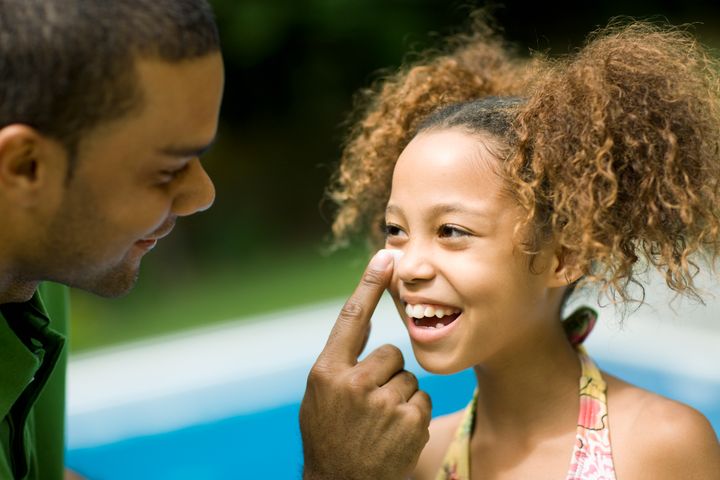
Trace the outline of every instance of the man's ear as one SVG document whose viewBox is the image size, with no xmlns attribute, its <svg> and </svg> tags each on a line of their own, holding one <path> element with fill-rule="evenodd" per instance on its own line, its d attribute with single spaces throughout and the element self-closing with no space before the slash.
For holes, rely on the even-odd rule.
<svg viewBox="0 0 720 480">
<path fill-rule="evenodd" d="M 30 206 L 43 200 L 43 195 L 53 183 L 64 180 L 64 172 L 67 166 L 67 160 L 64 148 L 57 142 L 41 134 L 36 130 L 26 125 L 18 124 L 13 124 L 0 129 L 0 194 L 9 200 L 25 206 Z"/>
<path fill-rule="evenodd" d="M 551 264 L 550 275 L 550 287 L 562 287 L 567 286 L 575 282 L 581 278 L 583 274 L 582 270 L 576 262 L 574 254 L 563 248 L 559 248 L 554 254 Z"/>
</svg>

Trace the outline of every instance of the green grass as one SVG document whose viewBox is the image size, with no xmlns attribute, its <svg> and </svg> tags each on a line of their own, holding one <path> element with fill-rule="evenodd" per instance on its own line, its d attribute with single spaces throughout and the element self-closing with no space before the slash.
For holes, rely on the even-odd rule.
<svg viewBox="0 0 720 480">
<path fill-rule="evenodd" d="M 83 292 L 73 291 L 71 307 L 71 351 L 76 352 L 230 320 L 349 295 L 354 288 L 364 267 L 365 254 L 358 250 L 348 250 L 324 256 L 311 248 L 296 251 L 253 253 L 250 257 L 230 259 L 223 264 L 190 273 L 169 272 L 160 264 L 145 265 L 139 281 L 132 294 L 119 299 L 102 299 Z"/>
</svg>

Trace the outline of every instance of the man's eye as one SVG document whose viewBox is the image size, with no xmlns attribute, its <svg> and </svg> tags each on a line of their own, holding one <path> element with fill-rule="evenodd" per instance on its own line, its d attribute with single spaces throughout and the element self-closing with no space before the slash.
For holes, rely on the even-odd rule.
<svg viewBox="0 0 720 480">
<path fill-rule="evenodd" d="M 183 173 L 187 170 L 188 166 L 187 164 L 182 167 L 178 169 L 170 170 L 164 170 L 160 172 L 160 183 L 169 183 L 173 181 Z"/>
<path fill-rule="evenodd" d="M 465 237 L 471 235 L 468 231 L 453 225 L 446 225 L 448 224 L 440 226 L 438 230 L 438 235 L 443 238 L 456 238 Z"/>
</svg>

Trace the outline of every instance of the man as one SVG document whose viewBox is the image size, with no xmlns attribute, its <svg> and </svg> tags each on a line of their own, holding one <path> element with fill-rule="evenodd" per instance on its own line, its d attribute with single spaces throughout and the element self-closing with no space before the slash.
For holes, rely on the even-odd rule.
<svg viewBox="0 0 720 480">
<path fill-rule="evenodd" d="M 65 292 L 54 285 L 39 286 L 45 279 L 107 296 L 123 295 L 134 286 L 142 257 L 171 231 L 177 219 L 208 208 L 214 200 L 214 187 L 198 159 L 214 139 L 223 87 L 223 67 L 213 15 L 205 0 L 1 0 L 0 5 L 0 210 L 4 222 L 0 235 L 0 479 L 62 479 Z M 412 375 L 402 370 L 402 357 L 394 347 L 384 347 L 357 363 L 371 314 L 392 270 L 392 259 L 382 252 L 374 259 L 356 292 L 343 309 L 326 347 L 310 375 L 301 417 L 306 456 L 305 478 L 401 478 L 413 464 L 427 437 L 430 404 Z"/>
</svg>

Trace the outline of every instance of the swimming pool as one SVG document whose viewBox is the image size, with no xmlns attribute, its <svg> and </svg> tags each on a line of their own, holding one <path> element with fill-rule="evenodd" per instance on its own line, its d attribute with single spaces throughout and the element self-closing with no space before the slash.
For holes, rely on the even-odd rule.
<svg viewBox="0 0 720 480">
<path fill-rule="evenodd" d="M 250 324 L 215 327 L 170 339 L 142 344 L 73 360 L 70 369 L 67 464 L 93 479 L 157 479 L 300 478 L 302 459 L 297 414 L 308 368 L 323 344 L 341 302 L 332 302 L 266 317 Z M 641 315 L 624 332 L 609 327 L 595 332 L 586 346 L 602 369 L 626 380 L 691 405 L 703 412 L 720 432 L 720 357 L 715 348 L 720 337 L 718 328 L 680 328 L 673 320 L 663 323 L 644 321 Z M 421 385 L 433 398 L 433 416 L 462 408 L 470 397 L 475 383 L 471 370 L 450 376 L 433 376 L 422 371 L 412 358 L 404 331 L 395 319 L 391 304 L 385 298 L 376 314 L 369 348 L 392 341 L 404 350 L 409 369 L 419 376 Z M 103 382 L 112 374 L 113 382 Z"/>
</svg>

